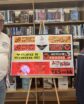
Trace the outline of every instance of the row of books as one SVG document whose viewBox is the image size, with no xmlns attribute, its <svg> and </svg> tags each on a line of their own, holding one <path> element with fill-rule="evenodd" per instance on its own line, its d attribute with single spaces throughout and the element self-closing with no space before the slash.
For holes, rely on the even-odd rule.
<svg viewBox="0 0 84 104">
<path fill-rule="evenodd" d="M 10 86 L 8 86 L 7 90 L 12 90 L 21 89 L 21 88 L 25 90 L 27 90 L 29 87 L 30 79 L 28 78 L 22 78 L 22 79 L 18 77 L 10 77 L 11 81 L 10 79 Z M 56 85 L 59 89 L 68 89 L 70 87 L 74 87 L 74 79 L 72 78 L 66 77 L 62 77 L 64 78 L 57 78 L 55 79 Z M 52 78 L 42 78 L 44 79 L 40 78 L 37 80 L 37 84 L 38 88 L 43 88 L 50 89 L 54 87 L 53 80 Z M 35 80 L 33 77 L 32 82 L 31 88 L 35 88 Z"/>
<path fill-rule="evenodd" d="M 33 11 L 31 10 L 3 10 L 5 11 L 0 11 L 0 12 L 5 18 L 4 17 L 5 21 L 5 24 L 10 23 L 33 23 Z"/>
<path fill-rule="evenodd" d="M 80 24 L 82 25 L 70 25 L 62 26 L 64 25 L 60 26 L 62 25 L 56 26 L 52 27 L 54 26 L 47 26 L 43 27 L 46 29 L 43 29 L 41 33 L 39 32 L 39 28 L 36 28 L 35 30 L 35 34 L 39 35 L 40 34 L 57 34 L 55 35 L 64 34 L 71 34 L 75 37 L 84 37 L 84 24 Z M 34 31 L 33 26 L 28 26 L 30 27 L 13 27 L 9 28 L 11 27 L 6 27 L 6 33 L 9 35 L 32 35 L 33 33 L 33 29 Z"/>
<path fill-rule="evenodd" d="M 72 34 L 74 38 L 75 37 L 84 37 L 84 24 L 79 24 L 81 25 L 67 25 L 65 26 L 61 25 L 63 26 L 59 25 L 61 26 L 50 27 L 46 27 L 45 29 L 45 31 L 46 29 L 45 34 L 57 34 L 55 35 L 64 34 Z"/>
<path fill-rule="evenodd" d="M 52 21 L 50 22 L 54 21 L 58 21 L 62 22 L 63 21 L 67 21 L 71 20 L 72 21 L 76 21 L 80 20 L 80 10 L 76 7 L 72 8 L 59 8 L 45 9 L 35 9 L 34 11 L 29 9 L 23 10 L 8 10 L 0 11 L 0 13 L 2 13 L 4 15 L 5 19 L 5 23 L 19 23 L 17 22 L 22 23 L 26 23 L 26 22 L 30 23 L 32 22 L 33 24 L 33 20 L 34 18 L 36 22 L 39 22 L 43 20 L 44 21 L 48 22 Z"/>
<path fill-rule="evenodd" d="M 70 33 L 75 37 L 84 37 L 84 24 L 80 24 L 82 25 L 71 25 L 70 30 L 71 30 Z"/>
<path fill-rule="evenodd" d="M 80 13 L 78 9 L 79 8 L 55 8 L 53 9 L 38 9 L 40 10 L 36 9 L 35 12 L 35 21 L 38 22 L 42 20 L 46 20 L 46 22 L 49 22 L 52 21 L 50 22 L 55 21 L 60 21 L 58 22 L 66 21 L 70 21 L 68 20 L 74 21 L 78 21 L 80 18 Z"/>
<path fill-rule="evenodd" d="M 18 35 L 32 35 L 33 33 L 33 27 L 31 26 L 27 27 L 6 27 L 5 32 L 7 34 L 9 35 L 7 36 Z"/>
</svg>

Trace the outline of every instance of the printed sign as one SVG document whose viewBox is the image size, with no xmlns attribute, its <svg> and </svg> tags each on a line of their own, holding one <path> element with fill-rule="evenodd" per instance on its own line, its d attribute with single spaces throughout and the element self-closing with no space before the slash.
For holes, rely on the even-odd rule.
<svg viewBox="0 0 84 104">
<path fill-rule="evenodd" d="M 49 43 L 53 43 L 60 44 L 58 43 L 64 44 L 66 44 L 69 43 L 67 44 L 71 43 L 71 36 L 67 35 L 68 36 L 64 35 L 65 36 L 61 35 L 56 35 L 58 36 L 54 35 L 50 35 L 52 36 L 49 36 Z"/>
<path fill-rule="evenodd" d="M 20 61 L 27 60 L 25 61 L 34 60 L 41 60 L 42 58 L 42 53 L 38 52 L 13 52 L 13 56 L 12 57 L 13 61 L 18 61 L 22 60 Z"/>
<path fill-rule="evenodd" d="M 33 44 L 25 44 L 27 45 L 23 44 L 19 45 L 18 43 L 18 45 L 14 45 L 14 50 L 17 51 L 35 51 L 35 45 Z"/>
<path fill-rule="evenodd" d="M 71 52 L 43 52 L 43 60 L 71 60 Z"/>
<path fill-rule="evenodd" d="M 16 36 L 18 37 L 14 37 L 14 43 L 27 43 L 25 44 L 30 43 L 35 43 L 35 36 L 27 36 L 29 37 L 25 36 Z"/>
<path fill-rule="evenodd" d="M 71 50 L 71 45 L 69 44 L 49 44 L 49 50 L 52 51 L 60 51 L 67 50 L 65 51 Z"/>
<path fill-rule="evenodd" d="M 34 75 L 39 75 L 40 74 L 41 75 L 52 74 L 52 73 L 49 66 L 49 62 L 13 62 L 12 65 L 12 69 L 15 69 L 13 70 L 12 71 L 13 75 L 29 75 L 27 74 Z"/>
<path fill-rule="evenodd" d="M 74 74 L 73 56 L 72 36 L 73 35 L 32 35 L 30 36 L 13 36 L 12 39 L 12 52 L 11 69 L 11 74 L 14 76 L 18 76 L 25 75 L 31 77 L 37 76 L 38 77 L 53 76 L 51 77 L 63 76 L 73 76 Z"/>
</svg>

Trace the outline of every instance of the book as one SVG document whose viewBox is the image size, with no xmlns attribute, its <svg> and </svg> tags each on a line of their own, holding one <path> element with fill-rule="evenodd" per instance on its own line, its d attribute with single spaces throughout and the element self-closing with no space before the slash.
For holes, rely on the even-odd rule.
<svg viewBox="0 0 84 104">
<path fill-rule="evenodd" d="M 62 8 L 59 9 L 59 8 L 55 9 L 48 9 L 47 12 L 47 22 L 60 21 L 60 22 L 64 21 L 64 9 Z"/>
<path fill-rule="evenodd" d="M 29 10 L 29 23 L 33 23 L 34 21 L 33 22 L 34 17 L 33 19 L 34 14 L 33 10 Z"/>
<path fill-rule="evenodd" d="M 71 8 L 64 8 L 64 21 L 69 21 L 70 19 L 70 12 Z"/>
<path fill-rule="evenodd" d="M 84 37 L 84 24 L 82 24 L 81 27 L 81 36 Z"/>
<path fill-rule="evenodd" d="M 65 34 L 70 34 L 70 26 L 68 25 L 64 26 L 63 25 L 62 33 Z"/>
<path fill-rule="evenodd" d="M 16 10 L 14 11 L 15 15 L 14 22 L 17 23 L 21 22 L 20 21 L 19 14 L 20 16 L 21 10 Z"/>
<path fill-rule="evenodd" d="M 77 8 L 73 8 L 75 9 L 70 10 L 70 20 L 74 21 L 78 21 L 79 19 L 79 13 Z"/>
<path fill-rule="evenodd" d="M 46 19 L 46 13 L 45 9 L 36 9 L 35 12 L 35 22 L 45 21 Z"/>
<path fill-rule="evenodd" d="M 48 10 L 47 11 L 47 21 L 52 21 L 50 20 L 54 21 L 56 19 L 54 17 L 56 9 L 50 9 Z"/>
<path fill-rule="evenodd" d="M 74 36 L 72 37 L 77 37 L 78 36 L 77 33 L 77 26 L 75 25 L 71 25 L 70 28 L 70 33 Z"/>
<path fill-rule="evenodd" d="M 7 91 L 12 91 L 16 90 L 16 77 L 11 77 L 10 75 L 9 80 L 9 86 L 7 86 Z"/>
<path fill-rule="evenodd" d="M 53 84 L 52 78 L 43 78 L 43 88 L 52 88 Z"/>
<path fill-rule="evenodd" d="M 22 89 L 27 90 L 29 89 L 30 79 L 31 78 L 22 78 Z"/>
<path fill-rule="evenodd" d="M 20 23 L 27 23 L 28 22 L 29 24 L 29 11 L 27 10 L 21 10 L 19 15 Z"/>
<path fill-rule="evenodd" d="M 58 9 L 56 9 L 55 16 L 55 20 L 58 21 L 63 22 L 64 20 L 64 9 L 62 8 Z"/>
<path fill-rule="evenodd" d="M 77 52 L 77 55 L 80 51 L 80 45 L 79 41 L 74 41 L 73 44 L 73 50 L 76 55 Z"/>
<path fill-rule="evenodd" d="M 81 25 L 77 25 L 78 32 L 77 30 L 78 34 L 77 32 L 79 38 L 80 37 L 82 36 L 81 28 Z"/>
<path fill-rule="evenodd" d="M 64 77 L 62 78 L 58 78 L 58 88 L 61 89 L 68 89 L 68 77 Z"/>
</svg>

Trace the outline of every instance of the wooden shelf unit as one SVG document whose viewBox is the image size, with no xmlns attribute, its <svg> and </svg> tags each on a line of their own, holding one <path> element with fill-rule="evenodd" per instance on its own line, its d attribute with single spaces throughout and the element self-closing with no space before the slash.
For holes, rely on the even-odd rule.
<svg viewBox="0 0 84 104">
<path fill-rule="evenodd" d="M 24 102 L 26 98 L 27 92 L 27 91 L 20 89 L 19 90 L 13 91 L 8 91 L 7 93 L 6 102 Z M 74 88 L 70 88 L 68 89 L 58 89 L 59 96 L 61 101 L 76 101 L 75 90 Z M 49 90 L 44 89 L 45 102 L 46 101 L 56 101 L 56 99 L 55 90 L 53 89 L 47 89 Z M 30 92 L 30 97 L 29 101 L 35 101 L 35 91 L 36 93 L 35 89 L 32 89 Z M 40 87 L 37 91 L 39 98 L 38 96 L 38 101 L 42 101 L 42 95 L 43 89 L 41 88 Z"/>
<path fill-rule="evenodd" d="M 49 8 L 61 8 L 61 7 L 65 8 L 72 7 L 76 7 L 76 6 L 80 8 L 82 8 L 84 5 L 84 0 L 35 0 L 34 4 L 32 1 L 26 0 L 22 1 L 22 0 L 13 1 L 13 0 L 6 1 L 2 0 L 1 2 L 0 0 L 0 10 L 4 10 L 2 9 L 7 10 L 7 9 L 11 10 L 24 9 L 33 9 L 33 3 L 34 5 L 34 9 Z M 21 102 L 19 101 L 23 102 L 27 99 L 26 98 L 27 91 L 23 90 L 19 89 L 21 90 L 11 91 L 7 91 L 6 103 L 7 102 Z M 71 88 L 70 89 L 64 90 L 62 90 L 58 89 L 59 94 L 61 102 L 62 101 L 76 101 L 75 89 Z M 80 24 L 84 24 L 84 16 L 83 14 L 82 20 L 78 21 L 70 21 L 60 22 L 44 23 L 47 25 L 65 25 Z M 32 23 L 12 23 L 8 24 L 5 24 L 5 27 L 16 27 L 23 26 L 27 27 L 28 26 L 32 26 L 34 25 L 39 26 L 39 23 L 34 23 L 36 24 Z M 49 89 L 51 90 L 45 90 L 46 93 L 53 93 L 54 93 L 54 89 Z M 56 101 L 56 99 L 55 95 L 52 96 L 51 94 L 50 99 L 51 98 L 50 100 L 52 101 Z M 36 101 L 34 100 L 36 99 L 31 97 L 32 95 L 29 97 L 31 98 L 30 101 Z M 84 38 L 81 38 L 75 37 L 72 39 L 84 39 Z M 38 89 L 38 93 L 41 93 L 42 91 L 42 89 Z M 46 95 L 46 99 L 48 102 L 49 98 L 48 96 L 47 98 L 47 94 Z M 31 93 L 35 93 L 35 90 L 31 90 Z M 41 98 L 38 99 L 42 100 L 42 96 Z"/>
</svg>

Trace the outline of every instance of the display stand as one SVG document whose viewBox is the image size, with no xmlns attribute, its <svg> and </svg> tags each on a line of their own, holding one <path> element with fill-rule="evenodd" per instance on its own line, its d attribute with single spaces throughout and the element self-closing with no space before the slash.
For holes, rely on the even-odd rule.
<svg viewBox="0 0 84 104">
<path fill-rule="evenodd" d="M 55 90 L 56 95 L 57 103 L 60 104 L 60 101 L 57 88 L 56 85 L 55 78 L 53 78 L 53 82 Z M 27 92 L 26 104 L 28 104 L 30 91 L 32 82 L 32 78 L 30 79 L 29 88 Z M 37 78 L 35 78 L 35 85 L 36 93 L 35 91 L 36 95 L 36 101 L 35 99 L 36 103 L 37 104 L 38 104 L 38 100 L 37 91 Z M 44 91 L 45 91 L 43 86 L 43 104 L 44 104 Z"/>
<path fill-rule="evenodd" d="M 36 95 L 36 104 L 38 104 L 38 97 L 37 92 L 38 94 L 37 89 L 37 79 L 35 77 L 35 83 Z"/>
<path fill-rule="evenodd" d="M 27 93 L 26 104 L 28 104 L 28 102 L 30 91 L 31 86 L 32 82 L 32 78 L 30 78 L 29 84 L 29 88 Z"/>
<path fill-rule="evenodd" d="M 45 34 L 45 26 L 44 21 L 40 21 L 39 34 Z M 59 96 L 58 93 L 56 85 L 55 78 L 53 78 L 53 83 L 55 90 L 57 100 L 58 104 L 60 104 Z M 26 104 L 28 104 L 30 91 L 32 80 L 32 78 L 31 78 L 28 91 L 27 94 Z M 36 104 L 38 104 L 38 100 L 37 89 L 38 91 L 37 86 L 37 78 L 35 78 L 35 85 L 36 93 L 35 91 L 36 95 Z M 44 85 L 43 87 L 43 104 L 44 104 L 44 99 L 45 101 L 44 97 L 45 98 L 44 94 L 45 95 Z"/>
</svg>

